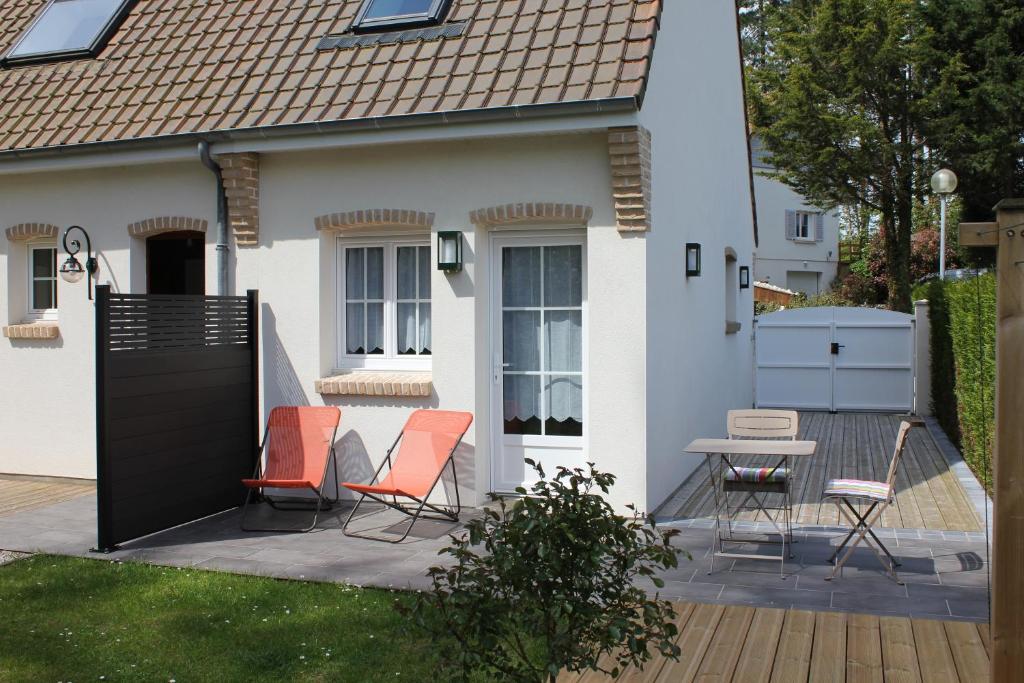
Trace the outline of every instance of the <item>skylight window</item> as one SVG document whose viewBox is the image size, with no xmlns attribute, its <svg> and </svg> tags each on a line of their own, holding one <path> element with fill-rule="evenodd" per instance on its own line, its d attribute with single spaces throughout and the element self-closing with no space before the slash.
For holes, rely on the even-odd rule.
<svg viewBox="0 0 1024 683">
<path fill-rule="evenodd" d="M 126 15 L 132 0 L 49 0 L 33 22 L 3 58 L 4 65 L 10 65 L 58 60 L 96 55 Z"/>
<path fill-rule="evenodd" d="M 353 24 L 354 29 L 379 29 L 417 25 L 425 25 L 439 22 L 450 1 L 451 0 L 365 0 Z"/>
</svg>

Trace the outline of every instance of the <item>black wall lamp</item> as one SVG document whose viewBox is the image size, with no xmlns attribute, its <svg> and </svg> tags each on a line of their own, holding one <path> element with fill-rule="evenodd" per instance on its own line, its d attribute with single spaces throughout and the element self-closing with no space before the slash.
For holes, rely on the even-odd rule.
<svg viewBox="0 0 1024 683">
<path fill-rule="evenodd" d="M 463 265 L 463 234 L 459 231 L 438 231 L 438 256 L 437 269 L 449 273 L 461 272 Z"/>
<path fill-rule="evenodd" d="M 92 280 L 98 268 L 98 264 L 91 251 L 91 240 L 85 229 L 77 225 L 73 225 L 66 229 L 63 236 L 63 246 L 68 256 L 59 269 L 61 276 L 67 283 L 75 283 L 80 281 L 84 275 L 88 275 L 88 298 L 92 301 Z M 77 230 L 81 232 L 85 239 L 86 244 L 87 256 L 84 268 L 75 256 L 81 251 L 81 242 L 75 238 L 69 241 L 68 237 L 72 230 Z"/>
<path fill-rule="evenodd" d="M 740 289 L 748 289 L 750 286 L 750 271 L 748 266 L 741 266 L 739 269 L 739 285 Z"/>
<path fill-rule="evenodd" d="M 698 243 L 686 243 L 686 252 L 685 273 L 686 277 L 693 277 L 700 276 L 701 272 L 701 245 Z"/>
</svg>

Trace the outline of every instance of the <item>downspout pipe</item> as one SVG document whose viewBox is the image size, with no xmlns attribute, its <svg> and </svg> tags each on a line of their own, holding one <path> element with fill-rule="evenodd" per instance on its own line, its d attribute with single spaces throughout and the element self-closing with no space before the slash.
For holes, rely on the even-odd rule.
<svg viewBox="0 0 1024 683">
<path fill-rule="evenodd" d="M 199 141 L 198 146 L 198 151 L 201 162 L 215 175 L 217 186 L 217 232 L 216 255 L 217 277 L 217 294 L 221 296 L 228 296 L 228 249 L 227 201 L 224 186 L 222 169 L 211 157 L 208 141 Z"/>
</svg>

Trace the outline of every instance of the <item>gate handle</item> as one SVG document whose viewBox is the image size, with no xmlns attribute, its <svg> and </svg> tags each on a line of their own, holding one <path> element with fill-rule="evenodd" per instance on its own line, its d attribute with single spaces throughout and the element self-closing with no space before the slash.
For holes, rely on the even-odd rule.
<svg viewBox="0 0 1024 683">
<path fill-rule="evenodd" d="M 839 355 L 839 348 L 845 348 L 845 345 L 840 344 L 832 341 L 831 346 L 831 354 L 835 355 Z"/>
</svg>

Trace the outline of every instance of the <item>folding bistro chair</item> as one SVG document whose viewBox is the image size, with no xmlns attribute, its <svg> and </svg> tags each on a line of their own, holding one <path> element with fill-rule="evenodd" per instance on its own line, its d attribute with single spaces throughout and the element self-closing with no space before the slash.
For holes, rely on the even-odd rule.
<svg viewBox="0 0 1024 683">
<path fill-rule="evenodd" d="M 736 513 L 746 510 L 764 514 L 781 539 L 780 572 L 783 576 L 787 542 L 792 543 L 791 513 L 792 509 L 790 469 L 788 465 L 788 456 L 783 455 L 772 465 L 761 467 L 744 467 L 735 465 L 727 456 L 721 455 L 718 478 L 721 483 L 722 499 L 716 506 L 716 533 L 719 551 L 723 552 L 723 543 L 744 543 L 747 539 L 737 539 L 733 532 L 732 521 Z M 727 417 L 728 439 L 796 440 L 799 429 L 798 423 L 799 417 L 797 411 L 749 409 L 729 411 Z M 723 537 L 721 533 L 720 509 L 725 508 L 728 537 Z M 769 505 L 766 493 L 784 495 L 781 505 Z M 731 492 L 746 493 L 738 505 L 731 505 L 728 498 Z M 782 512 L 782 526 L 778 524 L 777 513 Z M 713 571 L 714 553 L 709 570 Z"/>
<path fill-rule="evenodd" d="M 851 525 L 851 530 L 829 559 L 835 566 L 826 580 L 832 580 L 837 574 L 861 541 L 865 541 L 868 547 L 873 551 L 888 575 L 902 586 L 904 582 L 899 578 L 895 568 L 900 565 L 872 529 L 888 506 L 895 502 L 895 479 L 910 429 L 924 424 L 920 418 L 906 418 L 900 423 L 894 452 L 885 482 L 850 479 L 837 479 L 829 481 L 823 493 L 823 500 L 833 502 L 841 514 Z M 868 507 L 862 515 L 854 505 L 855 501 Z M 839 555 L 856 534 L 856 538 L 842 557 L 836 561 Z"/>
<path fill-rule="evenodd" d="M 340 419 L 340 410 L 335 407 L 304 407 L 277 407 L 272 410 L 260 449 L 256 469 L 252 479 L 243 479 L 241 483 L 249 489 L 243 508 L 241 528 L 246 531 L 296 531 L 307 532 L 315 528 L 319 512 L 323 509 L 328 511 L 338 498 L 329 499 L 324 496 L 328 466 L 334 464 L 334 483 L 337 483 L 337 465 L 334 444 Z M 286 528 L 254 528 L 245 526 L 246 515 L 254 492 L 276 510 L 289 511 L 314 511 L 312 523 L 303 529 Z M 290 502 L 286 504 L 274 500 L 266 494 L 265 488 L 310 489 L 316 496 L 315 503 Z"/>
<path fill-rule="evenodd" d="M 458 521 L 461 510 L 454 460 L 454 453 L 474 418 L 471 413 L 434 410 L 417 410 L 411 415 L 369 484 L 342 483 L 342 485 L 360 495 L 343 528 L 345 535 L 397 543 L 404 540 L 425 508 L 441 516 L 423 515 L 423 518 Z M 348 527 L 360 506 L 367 497 L 412 518 L 408 528 L 400 539 L 394 540 L 349 532 Z M 449 465 L 451 466 L 456 498 L 456 508 L 442 507 L 426 501 Z M 380 478 L 385 465 L 389 468 L 385 477 Z M 393 450 L 400 444 L 398 452 L 393 456 Z M 399 502 L 399 498 L 407 499 L 412 502 Z"/>
</svg>

